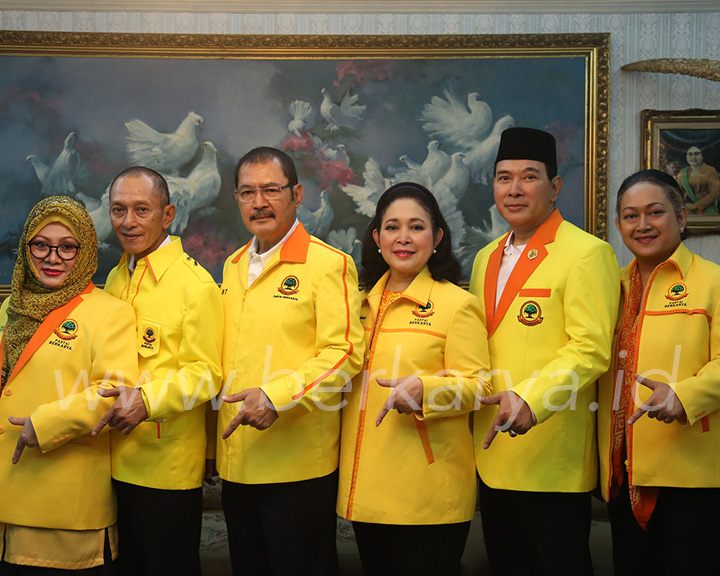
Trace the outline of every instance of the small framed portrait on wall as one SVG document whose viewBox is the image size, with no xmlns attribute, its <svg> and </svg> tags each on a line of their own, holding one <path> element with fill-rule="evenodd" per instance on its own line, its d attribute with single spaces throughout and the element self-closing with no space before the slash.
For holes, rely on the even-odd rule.
<svg viewBox="0 0 720 576">
<path fill-rule="evenodd" d="M 668 173 L 675 177 L 683 190 L 688 214 L 688 228 L 697 233 L 720 233 L 720 123 L 720 110 L 708 110 L 693 109 L 678 111 L 642 110 L 642 132 L 643 164 L 645 168 L 655 168 Z"/>
</svg>

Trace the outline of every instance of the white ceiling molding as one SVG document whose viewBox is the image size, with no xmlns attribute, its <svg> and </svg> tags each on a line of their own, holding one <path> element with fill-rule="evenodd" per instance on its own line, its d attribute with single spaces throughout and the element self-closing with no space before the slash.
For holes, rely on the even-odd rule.
<svg viewBox="0 0 720 576">
<path fill-rule="evenodd" d="M 36 11 L 123 12 L 134 12 L 269 13 L 412 13 L 507 14 L 511 13 L 552 14 L 572 13 L 583 14 L 617 13 L 720 12 L 720 2 L 716 0 L 690 0 L 683 2 L 676 0 L 548 0 L 544 1 L 508 0 L 501 1 L 479 0 L 383 0 L 366 1 L 354 0 L 275 0 L 253 1 L 210 0 L 31 0 L 0 0 L 0 10 Z"/>
</svg>

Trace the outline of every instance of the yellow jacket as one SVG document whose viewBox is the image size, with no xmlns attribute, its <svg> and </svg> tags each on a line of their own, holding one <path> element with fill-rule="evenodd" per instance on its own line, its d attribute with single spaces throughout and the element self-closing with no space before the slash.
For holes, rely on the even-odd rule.
<svg viewBox="0 0 720 576">
<path fill-rule="evenodd" d="M 218 439 L 217 467 L 221 477 L 232 482 L 255 484 L 297 481 L 325 476 L 338 467 L 341 389 L 360 369 L 364 348 L 359 313 L 359 295 L 355 265 L 347 255 L 310 236 L 300 223 L 283 247 L 273 255 L 255 282 L 247 289 L 248 244 L 229 257 L 225 264 L 222 289 L 225 314 L 225 333 L 223 359 L 225 394 L 233 394 L 252 387 L 261 387 L 278 410 L 278 418 L 269 429 L 261 431 L 242 425 L 226 440 Z M 221 435 L 242 404 L 221 404 L 217 434 Z"/>
<path fill-rule="evenodd" d="M 656 269 L 647 284 L 640 310 L 635 372 L 672 385 L 687 414 L 688 426 L 678 423 L 666 424 L 644 416 L 629 428 L 629 483 L 638 486 L 702 487 L 720 487 L 720 344 L 720 266 L 693 254 L 681 243 L 673 255 Z M 611 425 L 617 368 L 613 367 L 600 381 L 598 427 L 602 495 L 607 499 L 609 490 L 612 434 Z M 634 260 L 621 274 L 623 294 L 628 290 Z M 645 402 L 652 392 L 639 385 L 639 401 Z M 623 309 L 625 299 L 621 299 L 620 314 L 632 313 Z"/>
<path fill-rule="evenodd" d="M 137 376 L 137 358 L 132 349 L 135 336 L 134 315 L 130 306 L 90 285 L 86 290 L 66 305 L 53 311 L 40 326 L 24 350 L 0 397 L 0 522 L 22 526 L 72 530 L 102 529 L 115 523 L 115 506 L 111 484 L 110 438 L 107 434 L 94 437 L 88 435 L 113 402 L 113 398 L 103 399 L 96 393 L 100 387 L 116 386 L 119 379 L 134 382 Z M 23 417 L 30 416 L 39 441 L 39 449 L 26 447 L 17 465 L 10 463 L 21 429 L 8 423 L 8 416 Z M 0 310 L 0 329 L 4 334 L 8 298 Z M 3 345 L 0 349 L 0 362 L 4 351 Z"/>
<path fill-rule="evenodd" d="M 126 436 L 112 431 L 113 478 L 128 483 L 158 489 L 193 489 L 201 486 L 205 468 L 206 433 L 205 428 L 205 404 L 221 389 L 222 307 L 219 289 L 209 273 L 183 251 L 180 239 L 175 237 L 171 243 L 158 249 L 137 262 L 133 277 L 129 278 L 127 254 L 123 256 L 118 266 L 110 272 L 105 290 L 133 305 L 137 321 L 136 347 L 140 372 L 139 381 L 149 418 Z"/>
<path fill-rule="evenodd" d="M 402 296 L 388 307 L 378 329 L 373 333 L 378 310 L 389 273 L 382 277 L 365 298 L 361 315 L 368 347 L 364 370 L 353 380 L 351 392 L 345 394 L 340 461 L 340 481 L 337 511 L 342 517 L 355 521 L 390 524 L 437 524 L 462 522 L 472 519 L 475 509 L 476 484 L 472 437 L 468 416 L 481 392 L 478 376 L 489 369 L 486 331 L 481 317 L 480 300 L 450 282 L 435 282 L 426 267 L 414 280 Z M 391 411 L 377 428 L 374 420 L 391 391 L 375 383 L 377 378 L 396 378 L 416 375 L 423 380 L 423 414 L 406 415 Z"/>
<path fill-rule="evenodd" d="M 597 476 L 595 421 L 597 378 L 608 370 L 619 294 L 618 263 L 610 245 L 564 221 L 556 209 L 533 235 L 512 272 L 495 312 L 494 308 L 498 272 L 506 236 L 490 244 L 477 254 L 469 289 L 482 299 L 487 320 L 494 393 L 510 388 L 526 401 L 535 414 L 538 424 L 525 435 L 512 438 L 507 434 L 498 434 L 489 450 L 483 450 L 482 444 L 498 409 L 494 406 L 481 408 L 475 415 L 474 428 L 477 469 L 483 481 L 492 488 L 526 491 L 582 492 L 594 489 Z"/>
</svg>

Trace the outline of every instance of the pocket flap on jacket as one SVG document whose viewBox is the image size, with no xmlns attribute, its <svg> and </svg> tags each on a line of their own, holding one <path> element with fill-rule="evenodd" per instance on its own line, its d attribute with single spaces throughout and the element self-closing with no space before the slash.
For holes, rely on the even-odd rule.
<svg viewBox="0 0 720 576">
<path fill-rule="evenodd" d="M 160 346 L 162 328 L 161 324 L 140 318 L 138 321 L 138 353 L 145 358 L 153 356 L 158 353 Z"/>
</svg>

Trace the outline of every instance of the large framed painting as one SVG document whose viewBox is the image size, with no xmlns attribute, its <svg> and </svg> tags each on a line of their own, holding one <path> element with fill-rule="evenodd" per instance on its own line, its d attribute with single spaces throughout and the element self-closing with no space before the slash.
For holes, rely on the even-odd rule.
<svg viewBox="0 0 720 576">
<path fill-rule="evenodd" d="M 99 283 L 122 254 L 107 217 L 108 186 L 115 174 L 134 163 L 149 166 L 167 175 L 178 214 L 171 233 L 182 236 L 185 249 L 220 279 L 223 261 L 229 253 L 250 239 L 234 202 L 234 167 L 240 155 L 261 144 L 283 149 L 294 158 L 306 194 L 298 216 L 311 233 L 359 259 L 361 241 L 379 196 L 390 183 L 409 179 L 426 185 L 435 193 L 452 228 L 453 245 L 467 276 L 477 250 L 507 229 L 494 207 L 492 188 L 493 161 L 501 130 L 512 125 L 547 129 L 558 141 L 559 172 L 565 182 L 558 204 L 565 218 L 601 237 L 607 238 L 607 199 L 609 34 L 428 36 L 255 36 L 50 33 L 1 31 L 0 36 L 0 196 L 3 214 L 0 236 L 0 284 L 8 290 L 21 226 L 32 205 L 49 194 L 65 194 L 80 199 L 91 213 L 100 239 Z"/>
<path fill-rule="evenodd" d="M 685 194 L 685 204 L 688 211 L 687 228 L 695 234 L 720 232 L 720 146 L 720 110 L 689 109 L 680 111 L 642 110 L 642 135 L 643 165 L 647 168 L 659 169 L 675 177 Z"/>
</svg>

